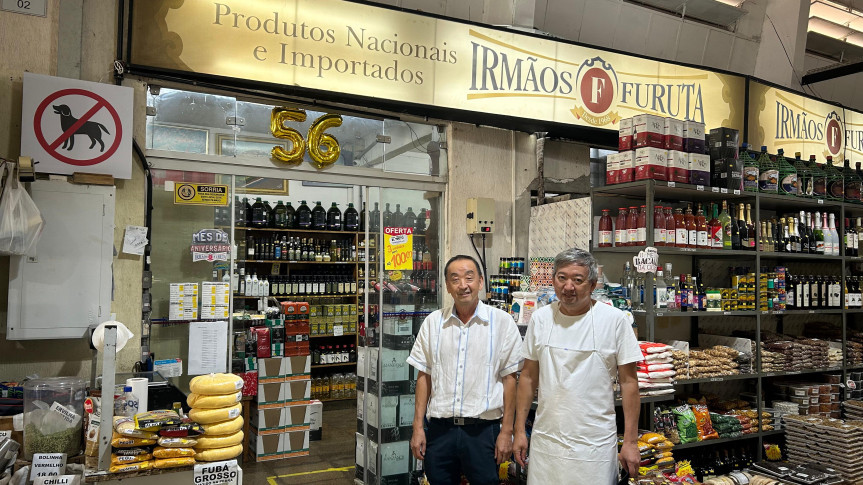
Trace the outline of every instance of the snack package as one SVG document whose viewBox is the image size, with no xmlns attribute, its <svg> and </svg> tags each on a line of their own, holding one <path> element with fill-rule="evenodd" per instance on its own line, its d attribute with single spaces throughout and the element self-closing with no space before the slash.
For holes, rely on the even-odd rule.
<svg viewBox="0 0 863 485">
<path fill-rule="evenodd" d="M 176 438 L 170 437 L 162 437 L 158 439 L 158 445 L 167 448 L 191 448 L 197 445 L 197 440 L 192 438 L 184 438 L 180 437 Z"/>
<path fill-rule="evenodd" d="M 179 458 L 175 458 L 159 459 L 154 460 L 153 467 L 157 469 L 171 468 L 192 465 L 194 465 L 196 462 L 195 458 L 191 457 L 183 457 Z"/>
<path fill-rule="evenodd" d="M 710 418 L 710 414 L 706 405 L 699 404 L 692 407 L 692 411 L 695 416 L 696 424 L 698 432 L 699 440 L 703 441 L 711 439 L 718 439 L 719 435 L 714 429 Z"/>
<path fill-rule="evenodd" d="M 145 439 L 141 438 L 125 437 L 117 433 L 113 433 L 111 444 L 114 448 L 132 448 L 144 446 L 150 446 L 156 444 L 156 439 Z"/>
<path fill-rule="evenodd" d="M 111 457 L 111 465 L 122 465 L 136 463 L 152 459 L 152 455 L 148 453 L 136 455 L 119 455 L 115 453 Z"/>
<path fill-rule="evenodd" d="M 146 470 L 153 467 L 153 460 L 136 463 L 120 465 L 112 465 L 109 470 L 109 473 L 117 473 Z"/>
<path fill-rule="evenodd" d="M 161 459 L 175 458 L 194 457 L 197 452 L 192 448 L 181 447 L 175 448 L 168 448 L 159 446 L 154 449 L 152 455 L 154 458 Z"/>
<path fill-rule="evenodd" d="M 146 439 L 156 439 L 157 437 L 156 433 L 149 431 L 140 430 L 136 428 L 135 420 L 131 417 L 115 416 L 113 419 L 113 423 L 114 431 L 122 436 Z"/>
<path fill-rule="evenodd" d="M 176 426 L 163 427 L 158 433 L 160 437 L 195 437 L 204 434 L 204 429 L 200 424 L 190 421 L 188 421 Z"/>
<path fill-rule="evenodd" d="M 639 440 L 647 443 L 653 445 L 657 443 L 665 440 L 664 436 L 657 433 L 654 433 L 644 433 L 639 439 Z"/>
<path fill-rule="evenodd" d="M 120 448 L 113 450 L 113 453 L 119 456 L 137 456 L 150 453 L 149 449 L 145 448 Z"/>
<path fill-rule="evenodd" d="M 698 441 L 698 429 L 695 416 L 691 408 L 686 404 L 673 408 L 674 413 L 677 418 L 677 426 L 681 444 L 689 443 Z"/>
<path fill-rule="evenodd" d="M 182 424 L 182 420 L 176 412 L 172 410 L 154 410 L 136 414 L 134 417 L 135 427 L 139 430 L 149 431 L 154 432 L 158 431 L 163 427 L 167 427 L 176 426 Z"/>
</svg>

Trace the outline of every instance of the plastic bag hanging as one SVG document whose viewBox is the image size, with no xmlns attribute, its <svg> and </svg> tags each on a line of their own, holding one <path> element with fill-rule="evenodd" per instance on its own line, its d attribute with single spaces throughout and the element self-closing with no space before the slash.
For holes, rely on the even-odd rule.
<svg viewBox="0 0 863 485">
<path fill-rule="evenodd" d="M 23 186 L 19 183 L 17 165 L 5 162 L 2 169 L 5 176 L 2 192 L 0 196 L 0 255 L 25 255 L 35 246 L 41 235 L 44 224 L 44 220 L 39 209 Z"/>
</svg>

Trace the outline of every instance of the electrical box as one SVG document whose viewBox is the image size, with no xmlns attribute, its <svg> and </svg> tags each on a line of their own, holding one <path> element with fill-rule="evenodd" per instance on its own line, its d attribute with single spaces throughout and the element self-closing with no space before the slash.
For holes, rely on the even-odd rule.
<svg viewBox="0 0 863 485">
<path fill-rule="evenodd" d="M 466 220 L 467 234 L 490 234 L 494 232 L 495 207 L 493 199 L 489 198 L 467 198 Z"/>
</svg>

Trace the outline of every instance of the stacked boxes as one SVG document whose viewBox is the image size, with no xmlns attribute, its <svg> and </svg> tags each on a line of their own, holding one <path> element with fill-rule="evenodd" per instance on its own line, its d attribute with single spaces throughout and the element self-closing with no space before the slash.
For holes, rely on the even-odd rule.
<svg viewBox="0 0 863 485">
<path fill-rule="evenodd" d="M 263 335 L 270 335 L 270 356 L 256 358 L 254 364 L 257 371 L 257 399 L 252 403 L 250 411 L 250 424 L 252 428 L 250 439 L 250 448 L 257 461 L 265 461 L 309 455 L 309 433 L 311 421 L 311 358 L 308 341 L 310 307 L 306 302 L 282 302 L 282 319 L 283 325 L 254 328 L 254 335 L 259 338 L 257 347 L 264 350 L 260 340 Z"/>
<path fill-rule="evenodd" d="M 310 335 L 334 335 L 337 326 L 341 326 L 341 334 L 348 334 L 356 333 L 359 315 L 358 306 L 355 304 L 333 304 L 329 305 L 312 305 L 310 312 Z"/>
</svg>

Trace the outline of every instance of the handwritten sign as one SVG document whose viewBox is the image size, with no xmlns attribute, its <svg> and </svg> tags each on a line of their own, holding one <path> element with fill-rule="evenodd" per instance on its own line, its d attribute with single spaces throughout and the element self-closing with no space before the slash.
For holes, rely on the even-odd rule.
<svg viewBox="0 0 863 485">
<path fill-rule="evenodd" d="M 80 475 L 62 475 L 58 476 L 49 476 L 37 477 L 34 481 L 34 485 L 79 485 L 81 477 Z"/>
<path fill-rule="evenodd" d="M 384 247 L 385 269 L 389 271 L 394 270 L 413 270 L 413 229 L 406 227 L 384 227 Z"/>
<path fill-rule="evenodd" d="M 65 472 L 65 468 L 67 456 L 65 453 L 38 453 L 33 455 L 33 458 L 30 475 L 30 480 L 32 481 L 39 477 L 59 476 Z"/>
<path fill-rule="evenodd" d="M 655 273 L 659 260 L 658 251 L 653 247 L 648 247 L 639 252 L 636 256 L 633 257 L 633 261 L 635 268 L 638 273 Z"/>
</svg>

